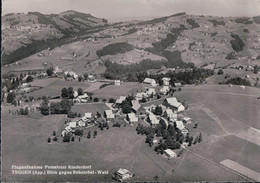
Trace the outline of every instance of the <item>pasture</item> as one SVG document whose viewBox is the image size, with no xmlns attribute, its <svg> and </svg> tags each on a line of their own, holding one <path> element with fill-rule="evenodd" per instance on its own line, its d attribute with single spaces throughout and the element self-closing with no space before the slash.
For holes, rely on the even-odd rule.
<svg viewBox="0 0 260 183">
<path fill-rule="evenodd" d="M 72 106 L 72 109 L 70 109 L 74 112 L 81 113 L 82 115 L 86 113 L 87 112 L 92 112 L 93 116 L 94 115 L 98 112 L 103 115 L 105 110 L 109 110 L 109 108 L 103 103 L 92 103 L 86 104 L 82 103 L 80 104 L 74 104 L 76 105 Z"/>
<path fill-rule="evenodd" d="M 121 96 L 126 96 L 134 94 L 136 94 L 137 91 L 141 92 L 141 90 L 144 91 L 145 89 L 144 85 L 136 82 L 127 82 L 120 85 L 121 86 L 111 85 L 107 86 L 101 89 L 94 93 L 94 97 L 109 99 L 110 98 L 118 98 Z"/>
</svg>

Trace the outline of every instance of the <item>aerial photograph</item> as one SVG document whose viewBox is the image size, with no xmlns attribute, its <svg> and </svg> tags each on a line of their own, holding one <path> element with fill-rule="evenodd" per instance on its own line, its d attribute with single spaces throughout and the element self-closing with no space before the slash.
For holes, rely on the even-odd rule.
<svg viewBox="0 0 260 183">
<path fill-rule="evenodd" d="M 194 182 L 260 182 L 260 0 L 2 0 L 1 33 L 1 182 Z"/>
</svg>

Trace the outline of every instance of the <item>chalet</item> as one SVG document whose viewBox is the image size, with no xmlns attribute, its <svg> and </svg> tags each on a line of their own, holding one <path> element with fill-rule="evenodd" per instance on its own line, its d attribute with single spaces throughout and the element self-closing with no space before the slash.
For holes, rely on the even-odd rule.
<svg viewBox="0 0 260 183">
<path fill-rule="evenodd" d="M 169 86 L 162 86 L 164 87 L 160 89 L 160 93 L 164 95 L 166 95 L 170 90 Z"/>
<path fill-rule="evenodd" d="M 152 85 L 153 86 L 157 86 L 156 81 L 153 79 L 149 78 L 145 78 L 145 81 L 144 79 L 143 83 Z"/>
<path fill-rule="evenodd" d="M 174 83 L 174 86 L 177 87 L 181 87 L 182 85 L 179 81 L 178 83 Z"/>
<path fill-rule="evenodd" d="M 149 88 L 146 93 L 148 96 L 155 95 L 156 93 L 155 89 L 153 88 Z"/>
<path fill-rule="evenodd" d="M 135 97 L 137 99 L 135 100 L 140 100 L 144 97 L 148 97 L 147 94 L 148 93 L 141 92 L 139 93 L 137 93 Z"/>
<path fill-rule="evenodd" d="M 148 121 L 151 125 L 152 126 L 157 126 L 159 124 L 159 120 L 157 118 L 153 113 L 149 113 L 148 120 Z"/>
<path fill-rule="evenodd" d="M 105 118 L 108 119 L 114 119 L 115 117 L 115 116 L 112 111 L 113 110 L 105 110 Z"/>
<path fill-rule="evenodd" d="M 122 104 L 122 103 L 126 98 L 126 96 L 120 96 L 120 98 L 116 100 L 116 104 Z"/>
<path fill-rule="evenodd" d="M 121 85 L 121 81 L 119 80 L 115 80 L 114 83 L 114 85 L 118 85 L 117 86 Z"/>
<path fill-rule="evenodd" d="M 164 153 L 167 157 L 172 158 L 177 157 L 177 154 L 173 151 L 170 149 L 166 149 L 165 151 L 164 149 Z"/>
<path fill-rule="evenodd" d="M 123 181 L 132 177 L 133 175 L 129 170 L 120 168 L 115 174 L 115 178 L 119 181 Z"/>
<path fill-rule="evenodd" d="M 126 117 L 129 122 L 133 123 L 137 123 L 138 121 L 138 117 L 135 117 L 137 116 L 133 113 L 128 113 Z"/>
<path fill-rule="evenodd" d="M 132 106 L 132 110 L 136 113 L 141 106 L 142 105 L 140 105 L 138 100 L 132 100 L 131 102 Z"/>
<path fill-rule="evenodd" d="M 184 128 L 185 130 L 185 127 L 182 121 L 175 121 L 176 125 L 176 129 L 177 128 L 182 131 Z"/>
<path fill-rule="evenodd" d="M 185 107 L 179 102 L 178 101 L 175 97 L 171 97 L 173 98 L 167 98 L 165 101 L 165 105 L 176 110 L 178 111 L 176 112 L 180 112 L 185 110 Z"/>
<path fill-rule="evenodd" d="M 173 121 L 177 120 L 177 113 L 175 113 L 170 109 L 166 109 L 164 113 L 164 115 L 169 121 Z"/>
<path fill-rule="evenodd" d="M 162 77 L 163 83 L 163 85 L 168 86 L 170 85 L 170 80 L 172 79 L 165 77 L 163 79 Z"/>
<path fill-rule="evenodd" d="M 94 75 L 90 74 L 89 76 L 88 74 L 88 82 L 96 82 Z"/>
</svg>

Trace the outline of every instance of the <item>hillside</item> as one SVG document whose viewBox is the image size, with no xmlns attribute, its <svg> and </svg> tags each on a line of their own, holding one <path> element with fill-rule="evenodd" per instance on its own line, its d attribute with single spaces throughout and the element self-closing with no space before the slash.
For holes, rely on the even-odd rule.
<svg viewBox="0 0 260 183">
<path fill-rule="evenodd" d="M 2 17 L 2 41 L 3 49 L 2 47 L 3 55 L 2 64 L 12 63 L 13 62 L 31 55 L 32 54 L 48 48 L 48 47 L 53 48 L 68 42 L 70 42 L 78 37 L 85 36 L 88 32 L 102 27 L 107 25 L 108 21 L 104 19 L 97 18 L 89 14 L 80 13 L 75 11 L 68 11 L 58 14 L 45 15 L 38 12 L 28 12 L 28 14 L 21 13 L 15 14 L 8 14 Z"/>
</svg>

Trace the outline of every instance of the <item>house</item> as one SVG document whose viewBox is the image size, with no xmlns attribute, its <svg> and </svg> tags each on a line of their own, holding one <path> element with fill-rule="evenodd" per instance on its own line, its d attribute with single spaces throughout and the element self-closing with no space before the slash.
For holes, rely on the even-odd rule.
<svg viewBox="0 0 260 183">
<path fill-rule="evenodd" d="M 138 100 L 132 100 L 131 102 L 132 106 L 132 110 L 136 113 L 141 106 L 142 105 L 140 105 Z"/>
<path fill-rule="evenodd" d="M 186 136 L 189 132 L 190 131 L 186 128 L 185 128 L 181 130 L 181 133 Z"/>
<path fill-rule="evenodd" d="M 88 102 L 88 96 L 85 92 L 85 94 L 78 96 L 78 98 L 77 98 L 79 102 L 84 103 Z"/>
<path fill-rule="evenodd" d="M 183 120 L 184 123 L 190 123 L 191 122 L 191 118 L 187 117 L 184 117 Z"/>
<path fill-rule="evenodd" d="M 85 122 L 86 122 L 90 119 L 92 118 L 92 113 L 90 112 L 89 112 L 85 113 L 85 114 L 81 119 Z"/>
<path fill-rule="evenodd" d="M 120 98 L 116 100 L 116 104 L 122 104 L 122 103 L 126 98 L 126 96 L 120 96 Z"/>
<path fill-rule="evenodd" d="M 85 127 L 86 125 L 86 121 L 85 121 L 82 119 L 81 119 L 77 121 L 77 126 L 80 127 Z"/>
<path fill-rule="evenodd" d="M 177 87 L 181 87 L 182 85 L 179 81 L 178 83 L 174 83 L 174 86 Z"/>
<path fill-rule="evenodd" d="M 164 149 L 164 153 L 167 157 L 172 158 L 177 157 L 177 154 L 173 151 L 170 149 L 166 149 L 165 151 Z"/>
<path fill-rule="evenodd" d="M 160 93 L 164 95 L 166 95 L 170 90 L 169 86 L 164 86 L 160 89 Z"/>
<path fill-rule="evenodd" d="M 78 95 L 78 92 L 76 91 L 74 91 L 73 96 L 75 99 Z"/>
<path fill-rule="evenodd" d="M 164 115 L 169 121 L 173 121 L 177 120 L 177 113 L 175 113 L 170 109 L 166 109 L 164 113 Z"/>
<path fill-rule="evenodd" d="M 176 110 L 178 111 L 176 112 L 180 112 L 185 110 L 185 107 L 179 102 L 178 101 L 175 97 L 171 97 L 173 98 L 167 98 L 165 101 L 165 105 Z"/>
<path fill-rule="evenodd" d="M 152 85 L 153 86 L 157 86 L 156 81 L 153 79 L 149 78 L 145 78 L 145 81 L 144 79 L 143 83 Z"/>
<path fill-rule="evenodd" d="M 148 120 L 148 122 L 152 125 L 150 126 L 155 126 L 159 124 L 159 120 L 157 118 L 153 113 L 149 113 Z"/>
<path fill-rule="evenodd" d="M 115 117 L 115 116 L 112 111 L 113 110 L 105 110 L 105 115 L 106 119 L 114 119 Z"/>
<path fill-rule="evenodd" d="M 170 82 L 171 79 L 166 77 L 164 77 L 163 79 L 162 77 L 163 83 L 163 85 L 168 86 L 169 86 Z"/>
<path fill-rule="evenodd" d="M 148 97 L 147 94 L 148 93 L 140 92 L 138 93 L 137 93 L 135 97 L 137 101 L 138 100 L 142 100 L 143 97 Z"/>
<path fill-rule="evenodd" d="M 68 128 L 69 126 L 72 130 L 76 128 L 77 124 L 76 122 L 70 122 L 68 126 Z"/>
<path fill-rule="evenodd" d="M 149 88 L 146 93 L 148 96 L 155 95 L 156 93 L 155 89 L 153 88 Z"/>
<path fill-rule="evenodd" d="M 127 118 L 128 121 L 132 123 L 137 123 L 138 121 L 138 117 L 135 117 L 137 116 L 133 113 L 128 113 L 126 118 Z"/>
<path fill-rule="evenodd" d="M 115 80 L 114 83 L 114 85 L 119 85 L 117 86 L 121 85 L 121 81 L 119 80 Z"/>
<path fill-rule="evenodd" d="M 129 170 L 120 168 L 115 174 L 115 178 L 120 181 L 123 181 L 132 177 L 133 175 Z"/>
<path fill-rule="evenodd" d="M 177 128 L 182 131 L 185 127 L 182 121 L 175 121 L 176 125 L 176 129 Z"/>
</svg>

